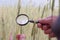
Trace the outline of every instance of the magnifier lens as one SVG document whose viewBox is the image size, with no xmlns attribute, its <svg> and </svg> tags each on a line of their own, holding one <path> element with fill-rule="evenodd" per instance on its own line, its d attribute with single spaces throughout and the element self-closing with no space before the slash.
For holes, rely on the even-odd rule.
<svg viewBox="0 0 60 40">
<path fill-rule="evenodd" d="M 28 17 L 24 15 L 20 15 L 17 19 L 17 23 L 21 25 L 23 25 L 27 23 L 28 21 Z"/>
</svg>

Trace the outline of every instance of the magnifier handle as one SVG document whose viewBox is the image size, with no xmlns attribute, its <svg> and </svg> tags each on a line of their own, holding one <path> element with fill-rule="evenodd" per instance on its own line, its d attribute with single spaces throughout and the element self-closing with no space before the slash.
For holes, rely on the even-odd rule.
<svg viewBox="0 0 60 40">
<path fill-rule="evenodd" d="M 41 22 L 37 21 L 29 20 L 29 22 L 34 23 L 35 21 L 36 24 Z M 50 24 L 45 24 L 41 23 L 41 25 L 48 25 Z"/>
<path fill-rule="evenodd" d="M 36 23 L 40 23 L 42 25 L 48 25 L 50 24 L 45 24 L 41 23 L 38 21 L 36 21 Z"/>
<path fill-rule="evenodd" d="M 50 25 L 48 24 L 42 24 L 41 22 L 41 25 Z"/>
<path fill-rule="evenodd" d="M 29 22 L 34 23 L 34 21 L 33 20 L 29 20 Z"/>
<path fill-rule="evenodd" d="M 40 22 L 37 21 L 29 20 L 29 22 L 33 23 L 37 23 L 36 24 Z"/>
</svg>

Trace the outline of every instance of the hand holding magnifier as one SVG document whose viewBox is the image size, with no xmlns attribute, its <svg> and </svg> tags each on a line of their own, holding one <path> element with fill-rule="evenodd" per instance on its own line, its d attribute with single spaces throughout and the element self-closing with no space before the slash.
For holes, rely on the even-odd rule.
<svg viewBox="0 0 60 40">
<path fill-rule="evenodd" d="M 20 24 L 18 25 L 23 26 L 29 23 L 29 22 L 34 23 L 35 22 L 36 23 L 40 23 L 40 22 L 32 20 L 29 20 L 29 17 L 25 14 L 21 14 L 17 16 L 16 19 L 17 24 Z M 41 24 L 44 25 L 46 24 Z"/>
</svg>

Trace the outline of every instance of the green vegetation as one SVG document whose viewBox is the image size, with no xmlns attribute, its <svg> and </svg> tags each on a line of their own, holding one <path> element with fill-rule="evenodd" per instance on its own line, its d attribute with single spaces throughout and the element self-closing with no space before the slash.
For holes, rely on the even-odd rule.
<svg viewBox="0 0 60 40">
<path fill-rule="evenodd" d="M 17 36 L 15 35 L 20 33 L 20 26 L 18 25 L 17 24 L 15 20 L 17 15 L 17 7 L 0 7 L 0 40 L 2 40 L 3 36 L 6 36 L 4 38 L 4 40 L 9 40 L 9 37 L 12 32 L 12 34 L 13 40 L 16 40 L 15 36 Z M 23 14 L 21 13 L 26 14 L 28 15 L 30 19 L 37 20 L 40 18 L 41 18 L 42 12 L 43 12 L 43 8 L 40 8 L 40 11 L 38 6 L 38 8 L 30 7 L 26 7 L 28 8 L 21 8 L 21 10 L 20 14 Z M 26 40 L 31 40 L 33 38 L 31 36 L 33 25 L 32 23 L 28 23 L 27 25 L 22 27 L 23 28 L 23 32 L 26 36 Z M 44 33 L 41 29 L 37 28 L 38 30 L 38 31 L 36 35 L 36 40 L 48 40 L 48 36 L 44 34 Z M 43 18 L 50 16 L 51 16 L 51 10 L 49 9 L 47 9 L 47 6 L 45 9 Z M 55 9 L 54 10 L 53 14 L 57 16 L 58 14 L 58 9 L 57 8 Z M 4 29 L 4 35 L 3 34 L 2 30 Z M 3 25 L 1 24 L 5 23 L 4 24 L 4 28 L 3 29 Z M 2 18 L 3 18 L 4 22 L 3 21 L 2 23 Z M 39 10 L 39 11 L 38 12 L 38 10 Z M 2 15 L 3 15 L 4 16 L 2 16 Z"/>
</svg>

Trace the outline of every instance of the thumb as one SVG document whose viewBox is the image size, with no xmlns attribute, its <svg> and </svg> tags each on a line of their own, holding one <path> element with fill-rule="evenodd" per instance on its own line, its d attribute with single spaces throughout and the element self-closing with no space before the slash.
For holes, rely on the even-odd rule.
<svg viewBox="0 0 60 40">
<path fill-rule="evenodd" d="M 38 19 L 39 23 L 44 24 L 51 24 L 52 20 L 53 19 L 46 18 L 44 19 L 39 20 Z"/>
</svg>

